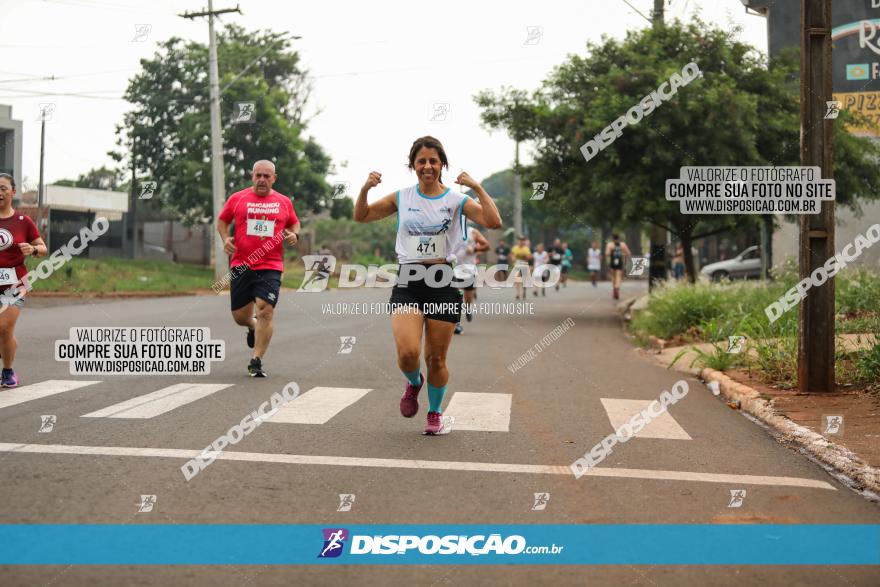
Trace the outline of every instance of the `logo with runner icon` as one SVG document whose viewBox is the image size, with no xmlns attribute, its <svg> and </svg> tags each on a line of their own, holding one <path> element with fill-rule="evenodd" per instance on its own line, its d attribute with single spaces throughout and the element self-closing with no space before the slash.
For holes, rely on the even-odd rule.
<svg viewBox="0 0 880 587">
<path fill-rule="evenodd" d="M 337 509 L 338 512 L 346 512 L 351 511 L 356 498 L 355 494 L 339 494 L 340 503 Z"/>
<path fill-rule="evenodd" d="M 344 528 L 326 528 L 322 530 L 323 534 L 323 547 L 317 558 L 335 558 L 340 556 L 343 551 L 345 542 L 349 537 L 349 531 Z"/>
<path fill-rule="evenodd" d="M 356 342 L 356 337 L 352 336 L 341 336 L 340 339 L 340 347 L 337 354 L 351 354 L 351 353 Z"/>
<path fill-rule="evenodd" d="M 729 508 L 737 508 L 741 507 L 743 503 L 746 496 L 746 490 L 742 489 L 735 489 L 730 491 L 730 501 L 728 505 Z"/>
<path fill-rule="evenodd" d="M 41 415 L 41 425 L 38 431 L 40 433 L 48 433 L 52 431 L 57 420 L 56 415 Z"/>
<path fill-rule="evenodd" d="M 648 261 L 647 257 L 632 257 L 632 265 L 629 274 L 631 276 L 639 276 L 643 275 L 648 264 L 647 261 Z"/>
<path fill-rule="evenodd" d="M 138 513 L 148 513 L 152 511 L 157 501 L 157 495 L 141 495 L 141 501 L 138 505 Z"/>
<path fill-rule="evenodd" d="M 543 200 L 549 188 L 549 182 L 532 182 L 533 189 L 533 193 L 529 200 Z"/>
<path fill-rule="evenodd" d="M 10 231 L 4 228 L 0 229 L 0 251 L 5 250 L 11 246 L 13 242 L 13 237 Z"/>
<path fill-rule="evenodd" d="M 823 417 L 825 425 L 823 432 L 830 435 L 841 435 L 843 432 L 843 427 L 844 419 L 842 415 L 826 415 Z"/>
<path fill-rule="evenodd" d="M 300 292 L 317 292 L 324 291 L 327 287 L 329 283 L 329 279 L 333 272 L 336 262 L 335 256 L 331 255 L 304 255 L 303 260 L 306 271 L 302 283 L 297 291 Z"/>
<path fill-rule="evenodd" d="M 540 511 L 545 510 L 550 498 L 550 493 L 534 493 L 534 502 L 531 508 L 532 511 Z"/>
</svg>

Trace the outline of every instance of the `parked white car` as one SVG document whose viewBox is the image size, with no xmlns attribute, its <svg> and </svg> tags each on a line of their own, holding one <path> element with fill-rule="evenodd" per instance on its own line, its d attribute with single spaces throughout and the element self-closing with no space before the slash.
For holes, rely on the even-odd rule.
<svg viewBox="0 0 880 587">
<path fill-rule="evenodd" d="M 760 248 L 757 246 L 753 246 L 746 249 L 732 259 L 709 264 L 702 268 L 701 274 L 711 280 L 716 282 L 729 279 L 757 279 L 761 277 L 761 259 Z"/>
</svg>

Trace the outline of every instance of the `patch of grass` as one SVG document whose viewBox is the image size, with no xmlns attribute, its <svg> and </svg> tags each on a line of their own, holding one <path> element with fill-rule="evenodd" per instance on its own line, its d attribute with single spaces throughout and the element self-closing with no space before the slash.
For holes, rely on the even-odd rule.
<svg viewBox="0 0 880 587">
<path fill-rule="evenodd" d="M 167 262 L 111 258 L 91 259 L 74 258 L 46 279 L 38 279 L 34 285 L 35 291 L 43 291 L 77 293 L 142 292 L 161 291 L 182 292 L 197 289 L 209 289 L 214 281 L 212 269 L 207 267 Z M 28 258 L 26 264 L 30 270 L 37 266 L 40 260 Z"/>
<path fill-rule="evenodd" d="M 674 358 L 667 368 L 671 368 L 674 364 L 688 352 L 692 352 L 697 355 L 691 362 L 689 367 L 699 364 L 703 368 L 707 367 L 722 372 L 730 369 L 743 363 L 743 359 L 741 354 L 726 352 L 726 348 L 713 343 L 713 349 L 710 353 L 694 346 L 683 348 Z"/>
<path fill-rule="evenodd" d="M 656 289 L 644 310 L 635 312 L 630 326 L 635 335 L 645 338 L 650 335 L 668 339 L 678 336 L 688 342 L 713 341 L 711 333 L 745 334 L 743 325 L 751 324 L 767 336 L 780 336 L 796 327 L 799 313 L 795 307 L 786 312 L 771 325 L 763 310 L 781 296 L 798 281 L 796 273 L 789 267 L 781 272 L 777 281 L 771 283 L 753 282 L 679 284 Z M 846 268 L 836 278 L 836 312 L 839 332 L 877 332 L 880 321 L 880 275 L 863 268 Z"/>
<path fill-rule="evenodd" d="M 160 261 L 138 260 L 115 258 L 85 259 L 73 258 L 47 279 L 40 279 L 35 282 L 35 291 L 92 294 L 123 292 L 185 292 L 197 290 L 210 290 L 215 281 L 213 268 L 209 267 Z M 299 287 L 304 275 L 304 267 L 300 261 L 286 258 L 282 286 L 295 289 Z M 29 269 L 36 267 L 40 260 L 29 258 L 25 262 Z M 339 279 L 334 276 L 331 280 L 331 287 L 335 287 Z"/>
<path fill-rule="evenodd" d="M 873 334 L 874 343 L 872 347 L 852 354 L 852 368 L 851 378 L 854 383 L 868 385 L 869 389 L 873 391 L 880 392 L 880 334 Z"/>
<path fill-rule="evenodd" d="M 759 371 L 759 377 L 766 382 L 775 384 L 785 388 L 790 388 L 796 385 L 797 369 L 797 331 L 798 325 L 796 320 L 779 320 L 771 326 L 766 319 L 751 318 L 743 321 L 742 330 L 747 339 L 748 359 L 746 363 L 750 373 L 754 370 Z"/>
<path fill-rule="evenodd" d="M 843 279 L 838 278 L 836 282 L 835 296 L 836 300 L 836 313 L 845 316 L 862 316 L 871 315 L 876 316 L 880 311 L 880 276 L 862 267 L 845 269 L 842 273 Z"/>
<path fill-rule="evenodd" d="M 651 298 L 646 309 L 635 313 L 631 325 L 634 330 L 665 339 L 680 335 L 691 341 L 708 341 L 708 331 L 737 334 L 736 329 L 745 318 L 760 316 L 764 318 L 764 307 L 779 297 L 785 290 L 783 285 L 749 282 L 725 284 L 701 283 L 658 288 Z M 793 319 L 785 315 L 780 320 Z"/>
</svg>

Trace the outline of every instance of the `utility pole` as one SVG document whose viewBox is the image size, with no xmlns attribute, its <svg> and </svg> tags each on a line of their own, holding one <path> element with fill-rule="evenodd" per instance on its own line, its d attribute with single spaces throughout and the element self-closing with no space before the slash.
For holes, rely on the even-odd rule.
<svg viewBox="0 0 880 587">
<path fill-rule="evenodd" d="M 44 227 L 43 218 L 45 199 L 44 168 L 45 154 L 45 143 L 46 121 L 47 111 L 44 105 L 41 114 L 41 134 L 40 157 L 38 196 L 38 213 L 37 224 L 40 229 L 45 228 L 45 242 L 47 247 L 47 251 L 51 253 L 50 225 L 47 221 Z"/>
<path fill-rule="evenodd" d="M 761 279 L 766 281 L 770 279 L 770 273 L 773 263 L 772 238 L 774 230 L 774 214 L 767 214 L 760 217 L 760 239 L 761 261 Z M 769 20 L 769 6 L 753 6 L 745 0 L 742 0 L 746 7 L 746 13 L 763 17 Z M 768 46 L 768 53 L 770 53 L 770 30 L 769 23 L 767 28 Z M 775 54 L 770 54 L 769 57 L 773 58 Z"/>
<path fill-rule="evenodd" d="M 515 158 L 513 184 L 513 207 L 515 238 L 523 234 L 522 213 L 522 195 L 521 191 L 522 185 L 522 178 L 520 172 L 520 160 L 519 156 L 520 146 L 520 141 L 516 138 L 515 147 Z"/>
<path fill-rule="evenodd" d="M 651 224 L 649 231 L 650 244 L 649 249 L 650 253 L 649 276 L 649 292 L 658 282 L 667 281 L 666 249 L 667 230 Z M 661 29 L 664 25 L 664 0 L 654 0 L 654 5 L 652 17 L 652 24 L 655 29 Z"/>
<path fill-rule="evenodd" d="M 123 232 L 123 250 L 127 252 L 130 250 L 130 258 L 136 258 L 138 247 L 137 231 L 136 210 L 137 197 L 136 186 L 136 134 L 132 133 L 132 140 L 131 163 L 131 181 L 129 201 L 129 209 L 126 218 L 126 226 Z M 130 232 L 130 242 L 127 241 Z"/>
<path fill-rule="evenodd" d="M 216 37 L 214 25 L 214 17 L 220 14 L 236 12 L 242 14 L 238 5 L 233 9 L 213 10 L 213 0 L 208 0 L 208 10 L 194 13 L 185 12 L 181 17 L 190 19 L 207 16 L 209 25 L 209 72 L 210 94 L 210 116 L 211 126 L 213 217 L 216 221 L 225 201 L 225 184 L 223 160 L 223 151 L 220 120 L 219 81 Z M 223 243 L 215 229 L 211 231 L 213 245 L 214 257 L 215 278 L 221 280 L 228 270 L 226 255 L 223 248 Z"/>
<path fill-rule="evenodd" d="M 832 179 L 832 120 L 824 118 L 826 102 L 832 99 L 832 47 L 831 35 L 832 23 L 831 0 L 803 0 L 801 4 L 801 57 L 800 66 L 801 88 L 801 166 L 819 166 L 824 179 Z M 832 392 L 835 388 L 834 358 L 835 344 L 834 306 L 835 302 L 835 279 L 828 279 L 820 286 L 812 288 L 807 296 L 801 300 L 799 311 L 798 380 L 800 392 Z M 801 279 L 807 278 L 835 254 L 835 201 L 822 201 L 819 214 L 800 216 L 799 274 Z"/>
</svg>

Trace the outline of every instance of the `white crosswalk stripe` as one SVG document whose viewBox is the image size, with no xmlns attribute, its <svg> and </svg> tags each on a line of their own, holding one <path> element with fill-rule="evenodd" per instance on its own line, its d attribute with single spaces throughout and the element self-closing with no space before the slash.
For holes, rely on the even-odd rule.
<svg viewBox="0 0 880 587">
<path fill-rule="evenodd" d="M 235 384 L 213 383 L 179 383 L 117 403 L 80 416 L 88 418 L 150 419 L 205 398 Z M 334 387 L 315 387 L 280 408 L 263 421 L 271 423 L 292 424 L 325 424 L 344 410 L 364 398 L 373 389 Z M 462 431 L 478 431 L 509 432 L 512 400 L 512 394 L 455 392 L 443 413 L 455 417 L 455 429 Z M 101 381 L 49 380 L 0 393 L 0 408 L 6 407 L 87 386 L 102 383 Z M 427 393 L 421 396 L 423 407 L 427 409 Z"/>
<path fill-rule="evenodd" d="M 268 423 L 279 423 L 324 424 L 344 409 L 359 400 L 372 389 L 328 387 L 315 387 L 283 406 L 274 415 L 264 420 Z"/>
<path fill-rule="evenodd" d="M 636 414 L 650 405 L 654 400 L 643 400 L 600 398 L 613 429 L 617 430 L 626 423 Z M 661 416 L 654 418 L 638 432 L 634 436 L 640 438 L 651 438 L 689 440 L 693 439 L 688 434 L 668 412 L 664 412 Z"/>
<path fill-rule="evenodd" d="M 148 419 L 158 416 L 232 386 L 234 384 L 202 384 L 180 383 L 106 407 L 100 410 L 83 415 L 82 417 L 101 418 L 117 418 Z"/>
<path fill-rule="evenodd" d="M 454 417 L 454 423 L 455 430 L 508 432 L 510 423 L 512 394 L 493 393 L 455 392 L 443 414 Z"/>
<path fill-rule="evenodd" d="M 49 380 L 6 390 L 0 391 L 0 409 L 65 392 L 100 383 L 100 381 L 62 380 Z"/>
</svg>

